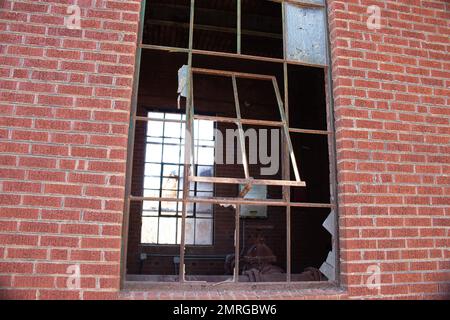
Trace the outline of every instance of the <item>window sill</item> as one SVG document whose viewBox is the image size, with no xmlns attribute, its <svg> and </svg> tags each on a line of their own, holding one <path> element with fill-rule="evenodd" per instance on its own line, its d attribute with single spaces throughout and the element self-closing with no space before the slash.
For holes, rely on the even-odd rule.
<svg viewBox="0 0 450 320">
<path fill-rule="evenodd" d="M 266 283 L 234 283 L 230 282 L 214 283 L 197 283 L 193 282 L 177 283 L 149 282 L 145 281 L 125 281 L 123 285 L 121 293 L 124 295 L 142 295 L 153 298 L 166 299 L 215 299 L 219 299 L 223 298 L 228 299 L 242 299 L 246 298 L 251 299 L 301 298 L 306 296 L 310 296 L 339 299 L 345 295 L 345 291 L 335 282 L 296 282 L 286 283 L 282 282 Z"/>
</svg>

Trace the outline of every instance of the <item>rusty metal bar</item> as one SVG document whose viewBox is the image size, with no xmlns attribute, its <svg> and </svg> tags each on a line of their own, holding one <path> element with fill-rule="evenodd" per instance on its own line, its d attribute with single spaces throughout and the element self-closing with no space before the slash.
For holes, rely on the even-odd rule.
<svg viewBox="0 0 450 320">
<path fill-rule="evenodd" d="M 241 191 L 240 190 L 239 197 L 243 198 L 244 197 L 245 197 L 252 188 L 252 183 L 247 183 Z"/>
<path fill-rule="evenodd" d="M 237 0 L 237 54 L 241 54 L 241 39 L 242 31 L 241 18 L 242 14 L 241 9 L 242 9 L 241 0 Z"/>
<path fill-rule="evenodd" d="M 333 208 L 336 206 L 334 204 L 324 203 L 310 203 L 290 202 L 274 200 L 260 199 L 250 199 L 218 197 L 187 197 L 186 199 L 180 198 L 154 197 L 129 196 L 130 201 L 150 201 L 173 202 L 184 202 L 189 203 L 193 202 L 198 203 L 204 203 L 224 205 L 234 205 L 238 204 L 245 205 L 261 205 L 279 207 L 284 207 L 288 205 L 292 207 L 315 208 Z"/>
<path fill-rule="evenodd" d="M 204 50 L 194 49 L 190 50 L 186 48 L 172 47 L 168 46 L 164 46 L 145 44 L 139 44 L 140 48 L 145 49 L 159 50 L 162 51 L 192 53 L 198 55 L 215 56 L 228 58 L 232 58 L 252 60 L 264 62 L 281 63 L 285 61 L 284 59 L 249 55 L 223 52 L 219 52 Z M 290 65 L 298 65 L 315 67 L 323 69 L 327 67 L 323 65 L 304 62 L 293 60 L 286 60 Z"/>
<path fill-rule="evenodd" d="M 291 263 L 292 259 L 291 254 L 291 208 L 289 204 L 286 207 L 286 272 L 287 276 L 286 280 L 288 283 L 291 282 Z M 286 121 L 285 125 L 289 128 L 289 108 L 288 67 L 286 60 L 287 54 L 286 36 L 283 36 L 283 56 L 284 60 L 283 65 L 283 73 L 284 95 L 284 110 L 286 117 Z M 283 144 L 283 158 L 282 156 L 283 164 L 283 180 L 290 180 L 290 164 L 288 150 L 286 144 Z M 283 35 L 287 34 L 286 33 L 286 25 L 285 8 L 284 3 L 281 3 L 282 17 L 282 23 Z M 289 203 L 291 199 L 290 187 L 284 186 L 283 191 L 284 200 Z M 285 137 L 286 140 L 289 137 Z"/>
<path fill-rule="evenodd" d="M 234 277 L 234 282 L 238 282 L 239 280 L 239 275 L 240 245 L 240 205 L 236 203 L 235 216 L 235 256 Z"/>
<path fill-rule="evenodd" d="M 179 123 L 183 123 L 187 122 L 185 120 L 169 119 L 156 118 L 140 116 L 136 116 L 135 119 L 139 121 L 145 121 L 150 122 L 148 121 L 162 122 Z"/>
<path fill-rule="evenodd" d="M 236 78 L 233 74 L 232 79 L 232 81 L 234 97 L 236 113 L 237 117 L 237 121 L 236 123 L 238 127 L 239 139 L 240 143 L 240 147 L 242 155 L 242 159 L 244 170 L 245 178 L 248 179 L 250 178 L 249 173 L 248 163 L 246 151 L 245 138 L 241 120 L 240 104 L 239 99 L 237 85 Z"/>
<path fill-rule="evenodd" d="M 276 121 L 261 120 L 251 119 L 239 119 L 235 118 L 218 116 L 198 115 L 194 115 L 194 119 L 203 120 L 207 120 L 220 122 L 227 123 L 236 123 L 239 121 L 243 124 L 262 126 L 281 127 L 283 123 Z"/>
<path fill-rule="evenodd" d="M 298 182 L 297 181 L 283 180 L 258 179 L 248 178 L 250 179 L 240 178 L 216 177 L 214 177 L 190 176 L 189 179 L 192 182 L 214 183 L 219 184 L 246 184 L 259 185 L 282 186 L 286 186 L 305 187 L 306 183 L 302 181 Z"/>
<path fill-rule="evenodd" d="M 289 130 L 287 126 L 287 121 L 286 116 L 283 109 L 283 102 L 281 98 L 277 82 L 275 78 L 272 80 L 276 95 L 278 103 L 281 119 L 283 123 L 283 128 L 285 135 L 287 141 L 286 141 L 288 146 L 292 164 L 296 181 L 301 182 L 301 180 L 299 172 L 297 165 L 296 159 L 293 148 L 289 133 Z"/>
<path fill-rule="evenodd" d="M 289 132 L 296 133 L 314 134 L 321 135 L 332 135 L 332 133 L 331 131 L 323 130 L 302 129 L 298 128 L 289 128 Z"/>
<path fill-rule="evenodd" d="M 187 86 L 188 97 L 186 103 L 186 113 L 185 136 L 184 171 L 183 192 L 182 215 L 181 224 L 180 254 L 179 275 L 179 280 L 181 283 L 185 282 L 185 240 L 186 218 L 186 212 L 188 203 L 187 201 L 189 190 L 189 182 L 187 178 L 190 174 L 191 152 L 191 139 L 188 138 L 192 135 L 193 120 L 191 117 L 192 100 L 191 81 L 191 77 L 188 77 Z M 190 13 L 189 47 L 188 64 L 188 70 L 190 70 L 192 66 L 193 31 L 194 22 L 195 0 L 191 0 Z"/>
<path fill-rule="evenodd" d="M 237 123 L 239 119 L 230 117 L 216 116 L 194 114 L 193 116 L 195 120 L 206 120 L 219 122 L 226 123 Z M 282 127 L 283 123 L 280 121 L 260 120 L 256 119 L 240 119 L 241 123 L 247 125 L 265 126 L 278 127 Z M 323 130 L 303 129 L 299 128 L 289 128 L 289 132 L 296 133 L 301 133 L 317 135 L 330 135 L 334 134 L 331 131 Z M 139 121 L 152 121 L 181 123 L 185 123 L 185 120 L 167 119 L 154 118 L 141 116 L 136 116 L 135 119 Z"/>
<path fill-rule="evenodd" d="M 269 75 L 256 74 L 239 72 L 220 70 L 211 69 L 199 68 L 192 68 L 192 72 L 194 73 L 210 75 L 215 76 L 224 76 L 229 77 L 244 78 L 258 80 L 263 80 L 270 81 L 274 79 L 276 77 Z"/>
</svg>

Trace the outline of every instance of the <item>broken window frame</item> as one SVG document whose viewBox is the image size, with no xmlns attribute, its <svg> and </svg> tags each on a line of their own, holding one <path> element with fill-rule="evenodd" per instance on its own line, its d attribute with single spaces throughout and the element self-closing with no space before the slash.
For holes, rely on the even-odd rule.
<svg viewBox="0 0 450 320">
<path fill-rule="evenodd" d="M 134 81 L 131 110 L 126 174 L 125 197 L 125 205 L 122 236 L 121 265 L 121 287 L 125 288 L 126 280 L 127 245 L 129 222 L 129 211 L 131 202 L 141 202 L 145 200 L 156 201 L 171 201 L 182 202 L 182 217 L 179 272 L 179 285 L 193 283 L 185 279 L 185 231 L 186 209 L 188 203 L 205 203 L 231 205 L 235 207 L 235 255 L 236 259 L 233 280 L 235 286 L 239 281 L 239 239 L 240 205 L 255 205 L 278 206 L 286 207 L 287 263 L 286 282 L 278 283 L 266 282 L 262 285 L 271 285 L 282 284 L 285 289 L 287 284 L 303 287 L 301 282 L 291 282 L 291 207 L 320 208 L 331 208 L 330 216 L 333 223 L 332 242 L 334 257 L 334 279 L 327 282 L 336 285 L 340 285 L 339 253 L 338 240 L 338 217 L 336 157 L 336 152 L 333 110 L 331 64 L 326 1 L 320 4 L 310 0 L 266 0 L 281 3 L 283 32 L 283 59 L 241 54 L 241 0 L 237 0 L 237 53 L 230 53 L 209 51 L 193 49 L 194 12 L 195 0 L 190 0 L 189 48 L 182 48 L 143 44 L 142 37 L 143 33 L 146 1 L 141 2 L 140 26 L 138 32 Z M 190 198 L 187 192 L 183 192 L 183 198 L 138 197 L 131 194 L 131 186 L 134 138 L 134 132 L 136 121 L 148 121 L 149 118 L 136 115 L 141 55 L 142 50 L 150 49 L 171 52 L 183 52 L 188 54 L 188 67 L 190 77 L 187 82 L 188 94 L 186 105 L 186 138 L 192 131 L 191 122 L 195 119 L 203 119 L 244 124 L 254 124 L 283 127 L 285 139 L 292 133 L 301 133 L 323 135 L 328 137 L 330 169 L 330 203 L 313 203 L 291 202 L 290 195 L 290 184 L 299 184 L 299 181 L 289 181 L 290 171 L 290 162 L 289 157 L 283 156 L 289 151 L 283 143 L 282 154 L 282 180 L 283 200 L 265 200 L 237 198 Z M 278 93 L 277 99 L 286 118 L 280 122 L 259 120 L 255 123 L 251 120 L 220 117 L 194 115 L 193 109 L 192 80 L 192 58 L 194 54 L 199 55 L 214 56 L 279 63 L 283 65 L 284 75 L 284 103 Z M 315 67 L 323 69 L 325 77 L 327 113 L 327 130 L 314 130 L 289 127 L 288 65 L 299 65 Z M 286 28 L 286 4 L 310 8 L 319 8 L 325 11 L 324 18 L 326 64 L 315 64 L 287 59 Z M 190 150 L 190 143 L 186 140 L 184 163 L 184 191 L 189 190 L 189 183 L 199 178 L 193 177 L 189 168 L 193 161 L 192 154 Z M 232 76 L 234 92 L 236 93 L 235 76 Z M 271 185 L 262 180 L 261 184 Z M 321 287 L 319 282 L 313 287 Z M 242 133 L 242 127 L 238 130 Z M 255 286 L 255 282 L 250 285 Z"/>
</svg>

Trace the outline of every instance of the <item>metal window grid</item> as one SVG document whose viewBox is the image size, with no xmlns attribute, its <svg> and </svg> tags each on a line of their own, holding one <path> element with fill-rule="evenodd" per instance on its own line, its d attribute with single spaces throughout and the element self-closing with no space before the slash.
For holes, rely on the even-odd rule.
<svg viewBox="0 0 450 320">
<path fill-rule="evenodd" d="M 286 138 L 291 133 L 303 133 L 317 135 L 326 135 L 328 139 L 330 162 L 330 181 L 332 185 L 330 189 L 331 203 L 309 203 L 291 202 L 290 195 L 290 186 L 299 185 L 299 176 L 296 172 L 296 181 L 289 181 L 290 164 L 289 157 L 284 156 L 293 148 L 288 146 L 289 150 L 283 145 L 282 157 L 283 165 L 283 179 L 278 182 L 274 180 L 269 181 L 257 179 L 252 180 L 252 184 L 279 185 L 283 186 L 283 197 L 282 201 L 276 200 L 231 198 L 192 198 L 184 191 L 182 200 L 182 224 L 181 231 L 179 283 L 186 283 L 184 266 L 185 248 L 185 232 L 186 204 L 194 202 L 201 203 L 226 204 L 236 206 L 236 225 L 235 248 L 236 262 L 233 282 L 238 282 L 239 258 L 239 233 L 240 205 L 253 205 L 281 206 L 286 207 L 287 258 L 287 283 L 291 282 L 291 207 L 318 208 L 330 208 L 335 211 L 335 225 L 338 225 L 338 214 L 336 166 L 336 150 L 334 132 L 331 67 L 330 49 L 329 39 L 326 43 L 326 65 L 314 64 L 287 59 L 285 20 L 286 16 L 285 4 L 311 8 L 321 8 L 326 11 L 328 6 L 309 0 L 266 0 L 280 3 L 282 11 L 283 31 L 283 59 L 241 54 L 241 0 L 237 0 L 237 53 L 228 53 L 193 49 L 194 12 L 195 0 L 190 0 L 189 37 L 189 48 L 183 48 L 143 44 L 142 39 L 146 2 L 143 0 L 141 6 L 141 16 L 136 57 L 136 63 L 132 101 L 132 112 L 130 120 L 130 128 L 127 164 L 127 177 L 125 197 L 126 204 L 124 217 L 121 265 L 122 274 L 121 283 L 123 288 L 126 276 L 126 265 L 129 209 L 131 201 L 180 201 L 180 199 L 152 197 L 138 197 L 131 194 L 131 180 L 134 138 L 134 130 L 136 121 L 148 121 L 152 118 L 136 116 L 137 94 L 139 83 L 139 71 L 142 50 L 149 49 L 170 52 L 183 52 L 188 53 L 188 64 L 190 78 L 187 84 L 188 94 L 186 105 L 186 134 L 194 132 L 190 124 L 193 119 L 205 119 L 224 122 L 282 127 Z M 192 58 L 194 54 L 199 55 L 223 57 L 279 63 L 283 64 L 284 78 L 284 104 L 276 86 L 278 106 L 285 109 L 279 111 L 286 116 L 282 121 L 268 121 L 199 115 L 195 115 L 192 107 L 193 103 Z M 327 130 L 315 130 L 289 127 L 289 121 L 288 65 L 298 65 L 311 66 L 323 69 L 325 75 L 327 103 Z M 183 190 L 188 190 L 190 181 L 222 183 L 230 183 L 227 178 L 204 179 L 204 177 L 194 177 L 189 167 L 193 161 L 189 146 L 192 142 L 186 141 L 184 164 L 184 183 Z M 333 236 L 333 247 L 338 254 L 338 229 Z M 335 272 L 337 281 L 339 285 L 339 259 L 337 253 Z M 246 174 L 246 179 L 234 179 L 235 183 L 248 184 L 249 180 Z M 236 75 L 231 77 L 236 90 L 235 82 Z M 328 31 L 327 24 L 324 29 Z"/>
</svg>

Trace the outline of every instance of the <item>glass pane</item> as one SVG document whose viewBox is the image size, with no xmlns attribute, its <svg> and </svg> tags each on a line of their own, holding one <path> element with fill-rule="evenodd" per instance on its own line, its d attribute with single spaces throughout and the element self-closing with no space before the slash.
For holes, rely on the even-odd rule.
<svg viewBox="0 0 450 320">
<path fill-rule="evenodd" d="M 194 236 L 195 234 L 195 229 L 194 222 L 195 224 L 195 219 L 191 218 L 187 218 L 189 219 L 186 219 L 186 229 L 185 233 L 186 233 L 185 239 L 187 245 L 188 244 L 193 245 L 195 242 Z"/>
<path fill-rule="evenodd" d="M 147 189 L 159 189 L 160 187 L 160 178 L 158 177 L 151 177 L 145 176 L 144 179 L 144 188 Z"/>
<path fill-rule="evenodd" d="M 160 191 L 158 188 L 157 190 L 153 189 L 144 189 L 144 197 L 159 197 L 160 193 Z"/>
<path fill-rule="evenodd" d="M 197 183 L 197 191 L 203 191 L 212 192 L 213 190 L 214 185 L 211 183 Z"/>
<path fill-rule="evenodd" d="M 211 197 L 213 196 L 213 192 L 209 191 L 205 192 L 201 191 L 197 191 L 196 194 L 197 197 Z"/>
<path fill-rule="evenodd" d="M 163 135 L 163 122 L 157 121 L 150 121 L 149 120 L 148 125 L 147 135 L 151 137 L 162 137 Z"/>
<path fill-rule="evenodd" d="M 213 177 L 213 166 L 198 166 L 197 169 L 197 176 Z"/>
<path fill-rule="evenodd" d="M 196 214 L 196 218 L 201 218 L 199 219 L 203 218 L 212 219 L 212 215 L 211 211 L 210 213 L 205 213 L 197 212 Z"/>
<path fill-rule="evenodd" d="M 169 217 L 173 216 L 173 217 L 177 216 L 177 212 L 175 208 L 174 210 L 161 211 L 161 217 L 165 217 L 169 216 Z"/>
<path fill-rule="evenodd" d="M 181 135 L 181 127 L 180 123 L 168 122 L 166 122 L 165 125 L 164 136 L 167 137 L 179 138 Z"/>
<path fill-rule="evenodd" d="M 199 148 L 197 148 L 197 154 L 196 163 L 199 164 L 206 165 L 210 165 L 214 164 L 214 149 L 209 147 L 205 148 L 201 147 Z"/>
<path fill-rule="evenodd" d="M 165 218 L 161 217 L 160 219 L 159 232 L 159 237 L 158 242 L 161 244 L 175 244 L 176 236 L 176 225 L 177 219 L 173 218 Z"/>
<path fill-rule="evenodd" d="M 157 163 L 161 162 L 162 145 L 151 144 L 147 144 L 145 159 L 145 162 L 153 162 Z"/>
<path fill-rule="evenodd" d="M 211 245 L 212 243 L 212 219 L 196 219 L 195 238 L 195 244 L 198 245 Z"/>
<path fill-rule="evenodd" d="M 313 64 L 326 65 L 326 50 L 325 11 L 321 8 L 311 8 L 301 7 L 293 4 L 285 3 L 286 13 L 286 32 L 287 54 L 287 59 Z"/>
<path fill-rule="evenodd" d="M 177 213 L 177 203 L 173 201 L 166 201 L 161 202 L 161 207 L 162 215 L 176 215 Z"/>
<path fill-rule="evenodd" d="M 213 140 L 214 136 L 214 123 L 213 121 L 203 120 L 198 120 L 198 125 L 196 133 L 196 137 L 199 139 L 209 140 Z"/>
<path fill-rule="evenodd" d="M 180 148 L 179 146 L 165 145 L 164 147 L 163 162 L 173 163 L 174 162 L 176 163 L 180 156 Z"/>
<path fill-rule="evenodd" d="M 147 143 L 157 144 L 161 144 L 163 143 L 163 139 L 161 138 L 151 137 L 147 137 Z"/>
<path fill-rule="evenodd" d="M 164 144 L 169 145 L 180 145 L 180 143 L 181 139 L 179 138 L 167 138 L 167 136 L 164 140 Z"/>
<path fill-rule="evenodd" d="M 145 175 L 148 176 L 160 176 L 161 172 L 161 165 L 157 164 L 152 164 L 146 163 L 145 166 Z"/>
<path fill-rule="evenodd" d="M 158 211 L 143 211 L 142 216 L 145 217 L 157 217 L 158 215 Z"/>
<path fill-rule="evenodd" d="M 195 146 L 198 147 L 196 146 L 207 147 L 214 147 L 215 145 L 213 140 L 195 140 Z"/>
<path fill-rule="evenodd" d="M 153 244 L 157 243 L 158 222 L 158 218 L 148 217 L 144 217 L 142 218 L 141 239 L 141 243 L 149 244 Z"/>
<path fill-rule="evenodd" d="M 179 173 L 180 166 L 176 165 L 164 165 L 163 172 L 163 176 L 166 177 L 176 177 L 180 174 Z"/>
<path fill-rule="evenodd" d="M 207 214 L 211 215 L 212 211 L 212 204 L 204 203 L 197 203 L 196 206 L 196 214 L 200 213 Z"/>
<path fill-rule="evenodd" d="M 187 206 L 187 213 L 189 216 L 193 216 L 194 205 L 193 203 L 189 203 Z"/>
<path fill-rule="evenodd" d="M 167 198 L 176 198 L 177 196 L 177 190 L 163 190 L 161 191 L 162 197 Z"/>
<path fill-rule="evenodd" d="M 180 120 L 184 119 L 183 116 L 183 114 L 173 113 L 166 113 L 165 115 L 165 119 L 174 120 Z M 180 125 L 179 123 L 178 125 Z"/>
<path fill-rule="evenodd" d="M 167 190 L 177 190 L 178 188 L 178 178 L 174 177 L 175 178 L 168 178 L 164 177 L 162 183 L 162 189 Z"/>
<path fill-rule="evenodd" d="M 158 211 L 159 206 L 159 202 L 157 201 L 143 201 L 143 210 L 147 211 L 148 210 L 154 211 Z M 144 214 L 145 215 L 148 213 Z"/>
<path fill-rule="evenodd" d="M 149 112 L 148 115 L 149 118 L 152 118 L 163 119 L 164 115 L 164 113 L 158 112 Z"/>
</svg>

